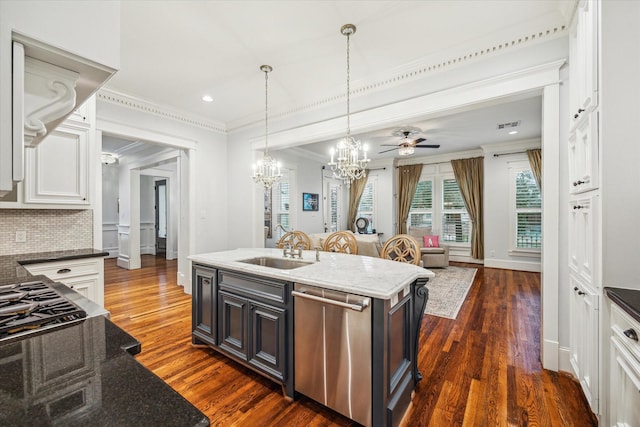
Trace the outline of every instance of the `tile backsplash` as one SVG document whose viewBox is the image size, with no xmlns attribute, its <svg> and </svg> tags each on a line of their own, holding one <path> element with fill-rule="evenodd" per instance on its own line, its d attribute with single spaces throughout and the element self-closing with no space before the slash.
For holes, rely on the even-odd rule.
<svg viewBox="0 0 640 427">
<path fill-rule="evenodd" d="M 93 210 L 33 209 L 0 209 L 0 256 L 27 253 L 89 248 L 93 247 Z M 16 236 L 24 233 L 26 234 L 25 242 L 16 242 Z"/>
</svg>

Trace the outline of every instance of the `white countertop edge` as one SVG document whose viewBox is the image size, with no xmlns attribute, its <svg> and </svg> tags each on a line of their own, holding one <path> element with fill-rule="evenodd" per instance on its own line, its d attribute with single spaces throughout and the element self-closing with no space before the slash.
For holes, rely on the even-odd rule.
<svg viewBox="0 0 640 427">
<path fill-rule="evenodd" d="M 270 248 L 242 248 L 226 251 L 192 255 L 187 258 L 193 262 L 230 270 L 276 279 L 314 286 L 381 299 L 389 299 L 419 278 L 432 278 L 436 275 L 431 271 L 418 266 L 371 257 L 325 252 L 320 251 L 320 262 L 315 262 L 315 251 L 303 251 L 302 262 L 309 262 L 313 264 L 298 268 L 287 270 L 261 266 L 240 262 L 242 260 L 263 256 L 282 259 L 282 250 Z"/>
</svg>

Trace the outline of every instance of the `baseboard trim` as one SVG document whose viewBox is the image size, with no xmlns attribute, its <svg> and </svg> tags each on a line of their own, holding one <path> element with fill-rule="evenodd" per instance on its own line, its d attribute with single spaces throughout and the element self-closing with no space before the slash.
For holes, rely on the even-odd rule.
<svg viewBox="0 0 640 427">
<path fill-rule="evenodd" d="M 559 369 L 560 371 L 564 371 L 572 374 L 572 370 L 570 362 L 570 348 L 566 347 L 559 347 L 558 353 L 559 357 Z"/>
<path fill-rule="evenodd" d="M 559 367 L 559 344 L 557 341 L 553 341 L 545 340 L 542 344 L 542 362 L 543 368 L 549 370 L 557 372 Z"/>
<path fill-rule="evenodd" d="M 533 272 L 541 272 L 541 263 L 537 262 L 518 261 L 508 260 L 484 259 L 484 267 L 514 270 Z"/>
<path fill-rule="evenodd" d="M 130 269 L 130 260 L 128 257 L 118 256 L 117 261 L 117 266 L 122 268 L 129 269 Z"/>
</svg>

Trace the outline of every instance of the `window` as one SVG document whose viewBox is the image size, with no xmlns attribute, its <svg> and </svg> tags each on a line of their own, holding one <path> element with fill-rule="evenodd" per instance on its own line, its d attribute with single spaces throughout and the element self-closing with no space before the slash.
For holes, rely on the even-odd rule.
<svg viewBox="0 0 640 427">
<path fill-rule="evenodd" d="M 442 180 L 442 229 L 440 239 L 445 242 L 462 243 L 469 243 L 471 228 L 470 218 L 467 212 L 458 184 L 454 178 L 446 178 Z"/>
<path fill-rule="evenodd" d="M 431 179 L 419 181 L 409 212 L 408 227 L 433 227 L 433 180 Z"/>
<path fill-rule="evenodd" d="M 539 251 L 541 247 L 541 195 L 534 177 L 528 162 L 514 162 L 510 165 L 511 185 L 512 215 L 511 221 L 512 223 L 512 240 L 511 244 L 512 250 Z"/>
<path fill-rule="evenodd" d="M 369 219 L 369 224 L 367 229 L 367 233 L 372 233 L 374 228 L 375 193 L 375 182 L 370 180 L 369 180 L 366 185 L 359 203 L 356 218 L 363 217 Z"/>
<path fill-rule="evenodd" d="M 284 169 L 282 171 L 283 177 L 272 187 L 273 207 L 273 214 L 275 221 L 275 228 L 273 232 L 273 238 L 279 240 L 284 233 L 283 229 L 277 226 L 279 223 L 285 230 L 290 230 L 291 219 L 290 200 L 290 174 L 288 170 Z"/>
</svg>

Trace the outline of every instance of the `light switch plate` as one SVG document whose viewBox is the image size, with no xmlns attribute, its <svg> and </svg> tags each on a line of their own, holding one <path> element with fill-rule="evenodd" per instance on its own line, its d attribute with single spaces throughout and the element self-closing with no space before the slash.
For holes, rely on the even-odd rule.
<svg viewBox="0 0 640 427">
<path fill-rule="evenodd" d="M 27 234 L 26 230 L 18 230 L 20 231 L 16 231 L 15 238 L 15 242 L 18 243 L 25 243 L 27 240 Z"/>
</svg>

